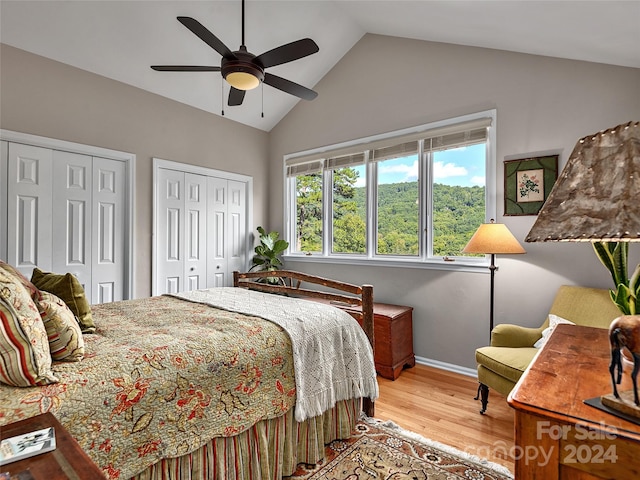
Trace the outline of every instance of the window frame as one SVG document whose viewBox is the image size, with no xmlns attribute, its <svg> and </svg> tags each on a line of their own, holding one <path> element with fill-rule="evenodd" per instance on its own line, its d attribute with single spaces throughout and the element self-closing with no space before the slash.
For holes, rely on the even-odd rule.
<svg viewBox="0 0 640 480">
<path fill-rule="evenodd" d="M 323 188 L 322 192 L 323 214 L 322 252 L 311 253 L 295 252 L 289 248 L 283 256 L 286 260 L 295 261 L 331 263 L 349 265 L 388 266 L 410 268 L 421 268 L 470 271 L 476 271 L 480 268 L 485 269 L 488 264 L 488 256 L 480 257 L 433 257 L 433 244 L 424 232 L 428 229 L 431 239 L 433 234 L 433 202 L 430 197 L 433 193 L 433 160 L 427 162 L 425 156 L 429 154 L 419 147 L 419 175 L 418 182 L 420 207 L 418 244 L 419 252 L 418 256 L 383 255 L 377 254 L 377 176 L 378 162 L 369 160 L 369 151 L 375 148 L 372 144 L 397 139 L 399 143 L 408 137 L 422 134 L 429 135 L 429 131 L 459 125 L 478 120 L 488 119 L 491 125 L 487 127 L 485 170 L 485 223 L 497 215 L 496 145 L 496 131 L 497 113 L 495 109 L 475 113 L 433 122 L 409 128 L 306 151 L 285 155 L 283 160 L 284 202 L 283 208 L 284 238 L 291 243 L 295 238 L 296 221 L 295 178 L 287 175 L 288 164 L 299 162 L 303 158 L 330 158 L 340 151 L 361 149 L 365 152 L 366 190 L 366 254 L 332 253 L 333 229 L 333 170 L 328 168 L 322 170 Z"/>
</svg>

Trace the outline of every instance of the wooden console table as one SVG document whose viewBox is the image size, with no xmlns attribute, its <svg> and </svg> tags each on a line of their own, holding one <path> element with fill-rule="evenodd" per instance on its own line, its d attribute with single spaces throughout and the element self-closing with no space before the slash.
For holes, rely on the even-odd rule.
<svg viewBox="0 0 640 480">
<path fill-rule="evenodd" d="M 506 401 L 515 409 L 515 478 L 519 480 L 537 479 L 553 480 L 640 479 L 640 425 L 623 419 L 586 404 L 584 400 L 611 393 L 612 389 L 609 371 L 610 353 L 607 330 L 581 326 L 559 325 L 525 372 Z M 631 390 L 630 368 L 626 365 L 619 391 Z"/>
<path fill-rule="evenodd" d="M 374 303 L 374 358 L 376 370 L 382 377 L 393 380 L 397 379 L 404 368 L 415 366 L 415 358 L 413 350 L 412 307 L 380 303 Z M 326 301 L 322 299 L 314 298 L 308 300 L 330 304 L 345 311 L 361 323 L 362 317 L 359 307 L 350 305 Z"/>
<path fill-rule="evenodd" d="M 81 448 L 77 441 L 72 437 L 61 423 L 50 413 L 46 413 L 0 427 L 0 438 L 6 438 L 50 427 L 54 427 L 56 442 L 56 449 L 52 451 L 0 466 L 0 472 L 8 472 L 14 476 L 28 470 L 33 480 L 96 480 L 105 478 L 102 472 Z"/>
</svg>

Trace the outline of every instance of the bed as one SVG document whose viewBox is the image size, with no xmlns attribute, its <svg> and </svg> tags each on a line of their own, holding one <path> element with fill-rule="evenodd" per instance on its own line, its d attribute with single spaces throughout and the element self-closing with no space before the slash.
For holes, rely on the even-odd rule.
<svg viewBox="0 0 640 480">
<path fill-rule="evenodd" d="M 39 385 L 18 387 L 0 383 L 0 425 L 52 411 L 109 479 L 204 479 L 208 478 L 277 479 L 290 475 L 299 463 L 315 464 L 322 459 L 326 442 L 350 436 L 361 411 L 373 416 L 373 403 L 378 394 L 373 357 L 373 287 L 352 285 L 294 271 L 234 273 L 234 286 L 96 305 L 90 307 L 95 333 L 80 335 L 85 345 L 79 361 L 53 361 Z M 329 304 L 336 302 L 361 306 L 360 324 L 351 316 Z M 47 294 L 25 283 L 24 288 L 32 298 Z M 5 274 L 0 297 L 6 297 L 7 283 Z"/>
</svg>

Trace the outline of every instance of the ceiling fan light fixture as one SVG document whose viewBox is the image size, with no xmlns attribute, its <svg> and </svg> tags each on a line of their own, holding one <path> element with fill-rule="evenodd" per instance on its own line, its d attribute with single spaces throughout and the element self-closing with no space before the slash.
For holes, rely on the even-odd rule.
<svg viewBox="0 0 640 480">
<path fill-rule="evenodd" d="M 230 85 L 239 90 L 250 90 L 254 89 L 260 85 L 260 80 L 255 76 L 251 73 L 240 71 L 236 72 L 232 72 L 226 75 L 225 79 Z"/>
</svg>

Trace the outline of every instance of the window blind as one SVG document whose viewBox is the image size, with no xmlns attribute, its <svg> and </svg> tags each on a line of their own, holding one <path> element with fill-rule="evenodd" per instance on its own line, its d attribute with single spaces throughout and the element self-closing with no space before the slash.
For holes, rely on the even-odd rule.
<svg viewBox="0 0 640 480">
<path fill-rule="evenodd" d="M 418 141 L 412 141 L 379 148 L 373 150 L 372 159 L 374 161 L 380 161 L 387 160 L 415 155 L 418 153 Z"/>
<path fill-rule="evenodd" d="M 287 177 L 294 177 L 298 175 L 306 175 L 316 173 L 321 173 L 323 169 L 323 160 L 317 160 L 304 163 L 298 163 L 290 165 L 287 165 Z"/>
<path fill-rule="evenodd" d="M 443 135 L 433 136 L 424 139 L 424 151 L 438 151 L 472 145 L 485 142 L 487 138 L 487 127 L 481 127 Z"/>
<path fill-rule="evenodd" d="M 481 117 L 474 120 L 436 127 L 421 129 L 417 128 L 405 134 L 383 138 L 372 137 L 366 140 L 359 140 L 350 145 L 333 148 L 328 147 L 309 154 L 287 158 L 286 163 L 288 176 L 318 172 L 325 168 L 341 168 L 358 165 L 364 163 L 365 152 L 371 151 L 370 160 L 378 161 L 410 155 L 417 152 L 417 141 L 424 140 L 424 151 L 437 151 L 466 146 L 484 142 L 488 137 L 488 129 L 491 125 L 492 121 L 491 117 Z"/>
<path fill-rule="evenodd" d="M 364 151 L 359 153 L 329 158 L 326 163 L 326 169 L 334 169 L 357 166 L 365 164 L 365 155 Z"/>
</svg>

